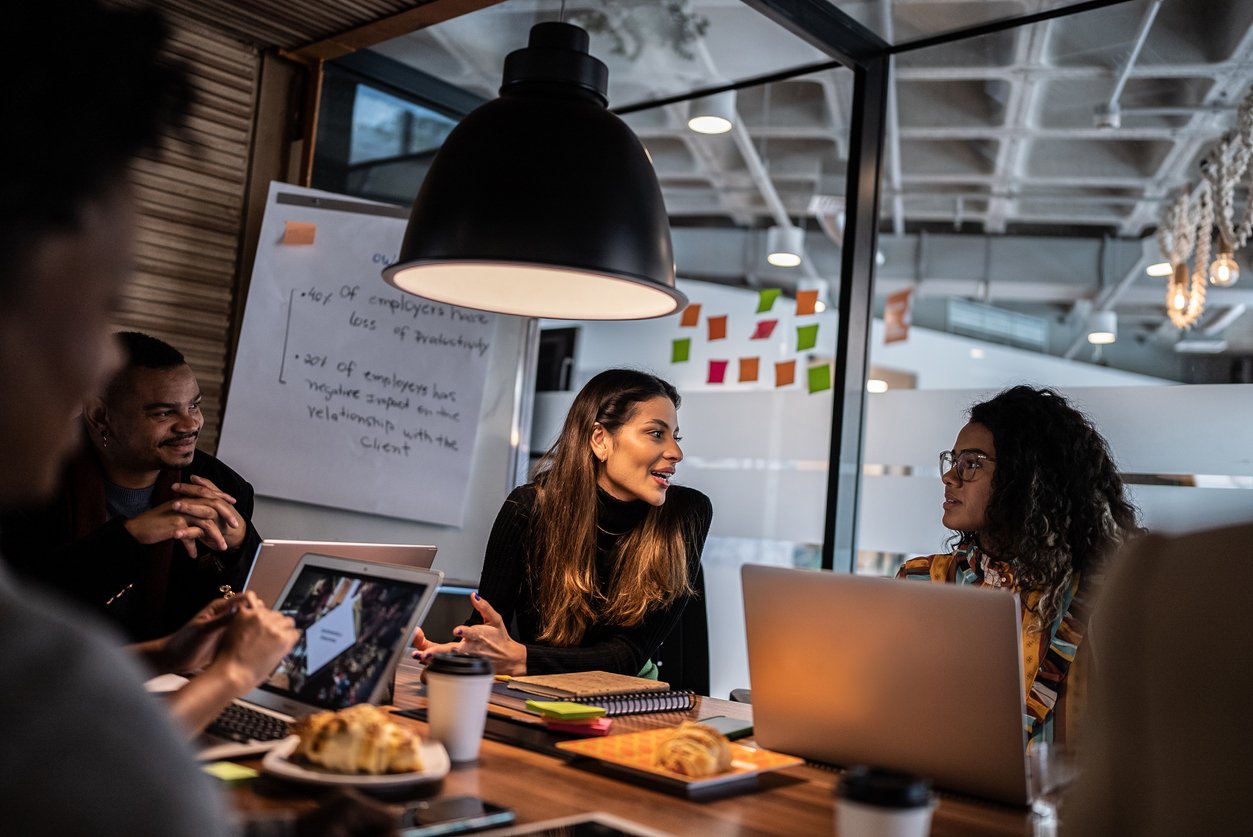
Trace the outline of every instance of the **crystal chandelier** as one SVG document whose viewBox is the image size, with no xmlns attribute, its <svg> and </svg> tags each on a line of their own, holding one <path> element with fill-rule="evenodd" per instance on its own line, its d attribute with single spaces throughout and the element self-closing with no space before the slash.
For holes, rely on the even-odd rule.
<svg viewBox="0 0 1253 837">
<path fill-rule="evenodd" d="M 1250 168 L 1253 155 L 1253 91 L 1252 87 L 1238 109 L 1236 125 L 1201 162 L 1202 180 L 1195 188 L 1185 191 L 1171 204 L 1165 206 L 1157 232 L 1159 248 L 1172 267 L 1166 298 L 1167 313 L 1176 328 L 1187 329 L 1194 325 L 1204 311 L 1207 282 L 1224 288 L 1238 281 L 1241 272 L 1233 254 L 1245 246 L 1253 229 L 1253 195 L 1246 195 L 1244 210 L 1238 225 L 1235 220 L 1235 191 Z M 1216 242 L 1218 255 L 1211 263 L 1210 256 Z M 1253 191 L 1253 174 L 1248 185 Z"/>
</svg>

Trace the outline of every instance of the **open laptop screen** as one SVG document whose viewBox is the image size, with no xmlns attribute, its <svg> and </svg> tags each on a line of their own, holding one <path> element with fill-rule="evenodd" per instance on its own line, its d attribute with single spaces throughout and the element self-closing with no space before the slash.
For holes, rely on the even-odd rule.
<svg viewBox="0 0 1253 837">
<path fill-rule="evenodd" d="M 336 709 L 374 700 L 417 620 L 437 588 L 440 574 L 417 570 L 388 571 L 354 562 L 311 555 L 305 557 L 283 594 L 277 610 L 293 618 L 303 635 L 262 687 L 263 691 L 327 709 Z"/>
</svg>

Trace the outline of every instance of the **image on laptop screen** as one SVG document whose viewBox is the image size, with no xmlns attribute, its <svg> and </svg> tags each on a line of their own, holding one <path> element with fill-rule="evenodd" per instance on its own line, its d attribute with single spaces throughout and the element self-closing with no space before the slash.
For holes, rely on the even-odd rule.
<svg viewBox="0 0 1253 837">
<path fill-rule="evenodd" d="M 293 618 L 303 635 L 260 689 L 328 709 L 338 709 L 370 700 L 381 679 L 388 673 L 389 663 L 399 645 L 406 641 L 410 621 L 428 588 L 427 584 L 304 564 L 276 609 Z"/>
</svg>

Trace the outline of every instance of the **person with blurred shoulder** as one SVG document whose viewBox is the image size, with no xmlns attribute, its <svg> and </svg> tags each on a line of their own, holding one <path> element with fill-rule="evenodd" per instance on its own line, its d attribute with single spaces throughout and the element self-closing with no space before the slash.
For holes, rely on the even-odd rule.
<svg viewBox="0 0 1253 837">
<path fill-rule="evenodd" d="M 460 638 L 454 643 L 432 643 L 418 630 L 415 656 L 428 661 L 435 652 L 455 650 L 487 657 L 499 673 L 513 675 L 598 670 L 657 678 L 656 653 L 693 599 L 701 555 L 712 518 L 712 504 L 702 492 L 672 482 L 682 455 L 678 423 L 679 394 L 671 384 L 653 375 L 630 369 L 609 369 L 593 377 L 575 397 L 557 441 L 540 462 L 533 482 L 515 489 L 502 506 L 489 537 L 478 592 L 471 597 L 474 610 L 470 623 L 453 631 Z"/>
<path fill-rule="evenodd" d="M 0 524 L 0 549 L 19 573 L 58 590 L 96 610 L 138 641 L 154 639 L 178 629 L 211 600 L 241 590 L 261 539 L 252 523 L 253 489 L 240 475 L 195 445 L 203 424 L 200 386 L 184 356 L 168 343 L 139 332 L 119 332 L 127 362 L 102 391 L 83 401 L 83 428 L 88 442 L 70 462 L 55 501 L 41 508 L 7 515 Z"/>
<path fill-rule="evenodd" d="M 1005 589 L 1018 594 L 1021 602 L 1025 724 L 1028 743 L 1067 739 L 1076 720 L 1068 699 L 1076 689 L 1074 662 L 1088 628 L 1090 609 L 1105 562 L 1125 541 L 1140 533 L 1136 511 L 1128 499 L 1106 442 L 1086 417 L 1053 389 L 1015 386 L 973 407 L 951 450 L 940 453 L 944 525 L 955 532 L 952 552 L 906 560 L 897 576 L 906 579 Z"/>
<path fill-rule="evenodd" d="M 163 128 L 180 121 L 190 94 L 186 73 L 160 59 L 165 25 L 154 11 L 103 7 L 94 0 L 42 0 L 5 9 L 6 48 L 0 51 L 0 83 L 8 119 L 2 142 L 6 159 L 17 161 L 0 184 L 0 511 L 47 502 L 81 434 L 75 416 L 84 398 L 101 390 L 123 360 L 109 323 L 134 264 L 136 214 L 127 170 L 133 157 L 157 146 Z M 5 833 L 33 837 L 85 834 L 104 836 L 216 837 L 234 832 L 225 800 L 195 762 L 174 719 L 141 687 L 145 672 L 116 640 L 109 626 L 71 604 L 30 588 L 0 565 L 0 668 L 6 679 L 0 694 L 0 818 Z M 239 661 L 233 650 L 290 647 L 289 619 L 264 611 L 246 594 L 240 602 L 204 607 L 186 634 L 140 649 L 189 666 L 207 664 L 206 674 L 228 687 L 238 665 L 214 668 L 223 653 Z M 376 809 L 336 802 L 293 823 L 296 833 L 313 834 L 328 824 L 344 835 L 390 833 L 392 820 Z M 253 673 L 268 662 L 255 654 L 250 659 Z"/>
<path fill-rule="evenodd" d="M 1251 833 L 1247 797 L 1249 778 L 1253 773 L 1253 739 L 1244 730 L 1253 683 L 1253 609 L 1253 576 L 1246 569 L 1253 542 L 1253 525 L 1246 524 L 1172 537 L 1147 535 L 1120 556 L 1092 616 L 1097 627 L 1091 638 L 1096 663 L 1090 681 L 1076 780 L 1062 798 L 1061 821 L 1063 837 L 1230 835 Z"/>
</svg>

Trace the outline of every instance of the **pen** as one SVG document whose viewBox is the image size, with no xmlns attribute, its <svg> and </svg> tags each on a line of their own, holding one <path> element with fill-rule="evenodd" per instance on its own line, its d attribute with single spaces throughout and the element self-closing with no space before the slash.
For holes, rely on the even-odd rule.
<svg viewBox="0 0 1253 837">
<path fill-rule="evenodd" d="M 495 674 L 494 677 L 495 681 L 505 683 L 509 682 L 512 678 L 508 675 L 500 674 Z"/>
</svg>

